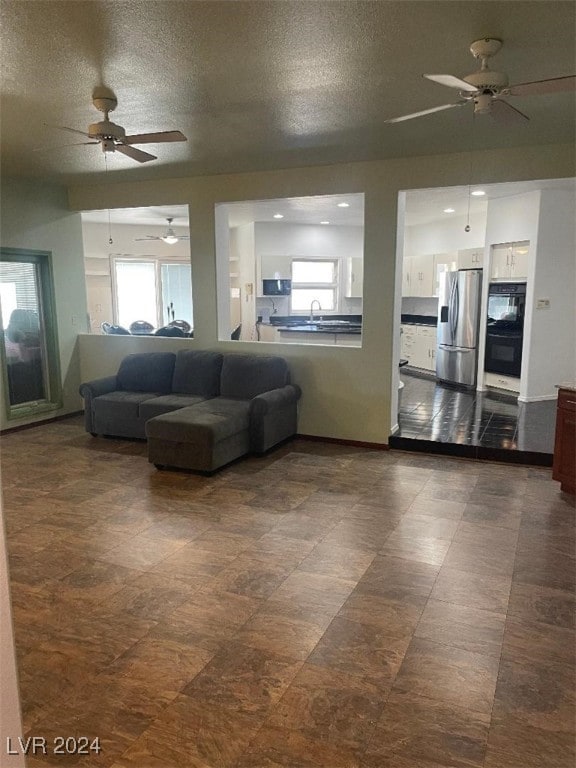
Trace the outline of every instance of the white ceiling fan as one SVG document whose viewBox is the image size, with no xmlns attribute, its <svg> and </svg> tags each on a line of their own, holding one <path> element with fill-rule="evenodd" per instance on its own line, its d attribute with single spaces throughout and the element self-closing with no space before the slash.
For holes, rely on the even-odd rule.
<svg viewBox="0 0 576 768">
<path fill-rule="evenodd" d="M 82 135 L 91 140 L 65 146 L 100 144 L 104 153 L 117 151 L 141 163 L 157 159 L 156 156 L 136 148 L 131 145 L 142 144 L 187 141 L 187 138 L 179 131 L 172 131 L 127 135 L 123 127 L 114 123 L 109 120 L 109 113 L 117 108 L 117 100 L 115 95 L 109 88 L 99 87 L 94 90 L 92 98 L 93 105 L 100 111 L 104 113 L 104 119 L 89 126 L 87 132 L 63 126 L 53 126 L 59 129 Z"/>
<path fill-rule="evenodd" d="M 451 75 L 436 75 L 424 74 L 423 77 L 459 91 L 459 101 L 386 120 L 385 123 L 397 123 L 456 107 L 461 107 L 473 102 L 475 114 L 488 114 L 502 123 L 529 121 L 529 117 L 506 101 L 503 97 L 526 96 L 545 94 L 564 91 L 572 91 L 576 89 L 576 76 L 566 76 L 513 85 L 509 85 L 508 76 L 504 73 L 491 70 L 488 65 L 488 60 L 498 52 L 502 46 L 502 41 L 495 38 L 486 38 L 472 42 L 469 49 L 473 56 L 481 62 L 481 69 L 461 79 Z"/>
<path fill-rule="evenodd" d="M 161 236 L 148 235 L 142 238 L 135 238 L 136 241 L 156 241 L 160 240 L 171 245 L 181 241 L 189 240 L 189 235 L 176 235 L 172 227 L 173 217 L 169 218 L 167 218 L 168 226 L 165 234 Z"/>
</svg>

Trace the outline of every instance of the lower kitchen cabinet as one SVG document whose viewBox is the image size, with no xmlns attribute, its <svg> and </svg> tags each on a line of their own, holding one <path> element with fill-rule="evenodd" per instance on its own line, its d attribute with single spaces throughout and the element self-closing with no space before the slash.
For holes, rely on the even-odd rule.
<svg viewBox="0 0 576 768">
<path fill-rule="evenodd" d="M 487 386 L 510 391 L 517 394 L 520 390 L 520 379 L 516 377 L 488 372 L 484 372 L 484 384 Z"/>
<path fill-rule="evenodd" d="M 435 327 L 402 324 L 401 328 L 402 332 L 401 341 L 401 357 L 407 359 L 409 366 L 430 371 L 435 371 L 436 367 L 436 351 L 437 347 Z"/>
<path fill-rule="evenodd" d="M 558 395 L 555 440 L 553 464 L 553 479 L 560 482 L 562 491 L 574 494 L 576 490 L 576 390 L 560 388 Z"/>
</svg>

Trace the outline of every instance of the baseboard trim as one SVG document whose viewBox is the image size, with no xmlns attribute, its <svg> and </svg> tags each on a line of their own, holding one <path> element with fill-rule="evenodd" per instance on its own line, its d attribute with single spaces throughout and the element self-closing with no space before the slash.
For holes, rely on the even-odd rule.
<svg viewBox="0 0 576 768">
<path fill-rule="evenodd" d="M 41 419 L 33 422 L 6 428 L 0 431 L 0 435 L 4 435 L 17 432 L 28 429 L 34 428 L 45 424 L 49 424 L 84 415 L 84 411 L 82 410 L 77 411 L 45 419 Z"/>
<path fill-rule="evenodd" d="M 368 448 L 374 450 L 390 450 L 390 446 L 386 443 L 377 443 L 336 438 L 302 434 L 298 433 L 295 437 L 299 439 L 316 442 L 321 442 L 344 445 L 354 447 Z"/>
</svg>

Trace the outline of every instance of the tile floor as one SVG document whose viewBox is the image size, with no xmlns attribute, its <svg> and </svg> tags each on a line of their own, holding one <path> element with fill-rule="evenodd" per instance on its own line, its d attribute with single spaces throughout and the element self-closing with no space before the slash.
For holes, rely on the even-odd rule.
<svg viewBox="0 0 576 768">
<path fill-rule="evenodd" d="M 556 400 L 534 403 L 519 403 L 510 397 L 460 390 L 441 384 L 430 378 L 425 378 L 402 371 L 401 378 L 405 385 L 402 391 L 399 418 L 399 430 L 395 437 L 459 446 L 463 449 L 478 447 L 485 449 L 481 458 L 486 458 L 491 450 L 498 459 L 509 452 L 524 453 L 534 461 L 540 458 L 542 463 L 550 463 L 553 452 L 556 414 Z M 463 455 L 473 456 L 469 449 Z"/>
<path fill-rule="evenodd" d="M 209 478 L 176 472 L 158 472 L 147 463 L 143 443 L 95 438 L 84 434 L 80 420 L 72 419 L 3 436 L 2 465 L 16 638 L 26 735 L 101 737 L 101 754 L 35 757 L 27 765 L 97 766 L 106 768 L 571 768 L 574 764 L 575 532 L 573 499 L 561 494 L 548 469 L 501 465 L 393 451 L 387 453 L 297 440 L 264 458 L 246 459 Z"/>
</svg>

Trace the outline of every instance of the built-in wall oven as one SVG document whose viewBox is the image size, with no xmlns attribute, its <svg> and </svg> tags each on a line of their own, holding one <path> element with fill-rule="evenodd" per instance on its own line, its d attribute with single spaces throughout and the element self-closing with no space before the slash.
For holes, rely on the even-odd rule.
<svg viewBox="0 0 576 768">
<path fill-rule="evenodd" d="M 526 289 L 526 283 L 490 283 L 489 288 L 485 359 L 485 371 L 516 377 L 520 377 L 522 357 L 524 317 L 525 313 Z"/>
</svg>

